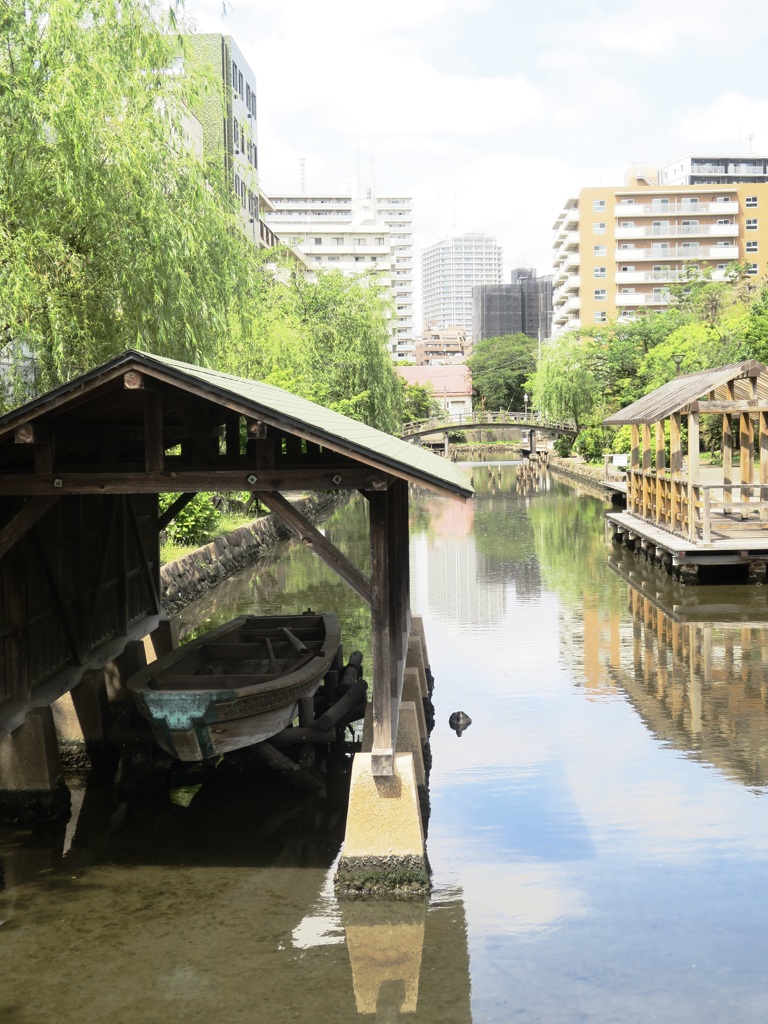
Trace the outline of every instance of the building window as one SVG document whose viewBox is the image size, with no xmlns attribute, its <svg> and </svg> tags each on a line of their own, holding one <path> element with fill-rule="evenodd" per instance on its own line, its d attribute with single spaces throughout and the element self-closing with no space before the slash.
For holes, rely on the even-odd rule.
<svg viewBox="0 0 768 1024">
<path fill-rule="evenodd" d="M 233 91 L 237 93 L 238 81 L 238 67 L 235 61 L 233 59 L 232 64 L 232 81 Z"/>
<path fill-rule="evenodd" d="M 367 239 L 365 238 L 355 238 L 354 240 L 354 244 L 359 246 L 363 246 L 367 244 Z"/>
<path fill-rule="evenodd" d="M 594 267 L 594 278 L 606 278 L 606 266 Z"/>
<path fill-rule="evenodd" d="M 747 273 L 749 275 L 758 275 L 758 264 L 753 263 L 748 266 Z"/>
<path fill-rule="evenodd" d="M 237 118 L 233 118 L 233 143 L 236 150 L 238 146 L 240 132 L 239 127 L 239 123 Z"/>
<path fill-rule="evenodd" d="M 238 93 L 242 99 L 243 93 L 243 86 L 244 84 L 242 72 L 239 72 L 238 77 Z"/>
<path fill-rule="evenodd" d="M 312 242 L 316 245 L 322 245 L 323 241 L 322 237 L 314 237 Z"/>
<path fill-rule="evenodd" d="M 623 198 L 619 201 L 621 206 L 634 205 L 634 199 L 630 198 Z"/>
<path fill-rule="evenodd" d="M 746 252 L 751 253 L 756 253 L 758 250 L 758 240 L 747 240 L 746 243 Z"/>
<path fill-rule="evenodd" d="M 593 233 L 600 234 L 606 233 L 606 222 L 594 222 L 593 229 Z"/>
<path fill-rule="evenodd" d="M 598 323 L 607 322 L 607 312 L 603 311 L 594 313 L 594 322 Z"/>
<path fill-rule="evenodd" d="M 630 227 L 630 228 L 635 226 L 635 222 L 633 221 L 621 221 L 620 223 L 620 227 L 625 228 Z"/>
<path fill-rule="evenodd" d="M 334 245 L 342 245 L 344 244 L 344 240 L 343 236 L 334 236 L 332 240 Z"/>
<path fill-rule="evenodd" d="M 384 245 L 385 241 L 384 237 L 376 237 L 375 240 L 375 244 L 378 245 Z"/>
<path fill-rule="evenodd" d="M 363 262 L 365 261 L 365 257 L 361 256 L 355 256 L 354 259 L 355 262 Z"/>
<path fill-rule="evenodd" d="M 624 273 L 631 272 L 635 271 L 635 265 L 625 265 L 620 268 L 620 272 Z"/>
<path fill-rule="evenodd" d="M 593 200 L 593 212 L 603 212 L 606 208 L 606 204 L 605 200 Z"/>
<path fill-rule="evenodd" d="M 745 207 L 757 207 L 758 203 L 758 196 L 747 196 L 745 199 Z"/>
<path fill-rule="evenodd" d="M 598 256 L 606 255 L 606 245 L 593 245 L 593 255 Z"/>
<path fill-rule="evenodd" d="M 250 85 L 246 82 L 246 105 L 250 111 L 251 99 L 251 92 Z"/>
<path fill-rule="evenodd" d="M 758 222 L 757 218 L 748 218 L 746 221 L 746 230 L 757 230 Z"/>
<path fill-rule="evenodd" d="M 607 293 L 606 289 L 594 289 L 594 299 L 597 301 L 605 301 L 607 297 Z"/>
</svg>

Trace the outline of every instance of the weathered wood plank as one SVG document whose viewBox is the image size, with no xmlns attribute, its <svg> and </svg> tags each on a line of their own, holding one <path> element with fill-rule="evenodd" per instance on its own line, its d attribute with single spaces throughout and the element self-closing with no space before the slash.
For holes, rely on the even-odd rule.
<svg viewBox="0 0 768 1024">
<path fill-rule="evenodd" d="M 389 776 L 394 773 L 394 739 L 392 725 L 391 680 L 392 675 L 389 608 L 389 586 L 388 503 L 386 493 L 371 493 L 369 497 L 372 599 L 371 604 L 372 646 L 372 701 L 373 723 L 372 768 L 374 775 Z"/>
<path fill-rule="evenodd" d="M 0 476 L 0 495 L 9 496 L 80 494 L 109 494 L 183 492 L 222 490 L 277 491 L 286 490 L 360 490 L 385 491 L 390 480 L 384 473 L 364 467 L 346 466 L 342 468 L 306 466 L 306 468 L 250 471 L 246 469 L 175 470 L 163 472 L 92 472 L 62 473 L 53 477 L 39 477 L 34 474 L 7 474 Z"/>
<path fill-rule="evenodd" d="M 59 497 L 58 493 L 54 495 L 31 498 L 0 531 L 0 559 L 57 503 Z"/>
</svg>

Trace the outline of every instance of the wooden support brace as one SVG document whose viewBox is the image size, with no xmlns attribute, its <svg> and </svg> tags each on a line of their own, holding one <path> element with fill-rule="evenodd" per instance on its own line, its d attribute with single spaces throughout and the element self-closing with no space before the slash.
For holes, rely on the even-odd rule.
<svg viewBox="0 0 768 1024">
<path fill-rule="evenodd" d="M 370 606 L 371 602 L 371 581 L 278 491 L 259 492 L 260 500 L 300 538 L 303 542 L 309 546 Z"/>
<path fill-rule="evenodd" d="M 55 505 L 58 500 L 58 496 L 32 497 L 0 531 L 0 559 Z"/>
</svg>

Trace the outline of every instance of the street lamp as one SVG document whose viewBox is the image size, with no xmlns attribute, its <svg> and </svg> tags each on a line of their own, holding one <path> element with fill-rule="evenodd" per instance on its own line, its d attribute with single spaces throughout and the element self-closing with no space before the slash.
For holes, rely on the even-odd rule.
<svg viewBox="0 0 768 1024">
<path fill-rule="evenodd" d="M 683 358 L 683 354 L 674 354 L 672 357 L 676 365 L 676 370 L 678 376 L 680 373 L 680 369 Z"/>
<path fill-rule="evenodd" d="M 527 418 L 527 407 L 529 399 L 528 392 L 524 393 L 524 413 L 526 420 Z"/>
</svg>

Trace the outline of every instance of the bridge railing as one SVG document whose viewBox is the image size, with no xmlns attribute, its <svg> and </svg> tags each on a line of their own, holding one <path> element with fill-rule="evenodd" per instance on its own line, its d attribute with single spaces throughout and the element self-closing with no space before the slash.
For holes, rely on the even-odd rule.
<svg viewBox="0 0 768 1024">
<path fill-rule="evenodd" d="M 451 427 L 494 425 L 503 426 L 513 426 L 520 425 L 544 430 L 551 429 L 576 433 L 574 422 L 549 420 L 534 412 L 493 410 L 469 413 L 445 414 L 407 423 L 403 425 L 402 436 L 406 437 L 417 433 L 422 434 L 432 428 L 436 431 Z"/>
</svg>

